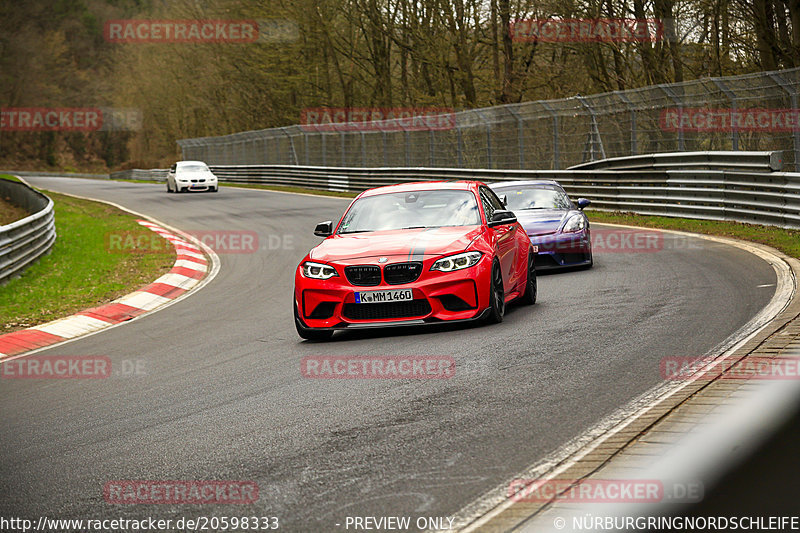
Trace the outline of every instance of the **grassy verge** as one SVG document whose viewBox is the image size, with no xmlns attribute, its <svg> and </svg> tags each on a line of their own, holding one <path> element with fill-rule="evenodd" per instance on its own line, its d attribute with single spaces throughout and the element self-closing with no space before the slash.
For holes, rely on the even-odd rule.
<svg viewBox="0 0 800 533">
<path fill-rule="evenodd" d="M 56 227 L 58 236 L 52 251 L 24 271 L 20 277 L 0 286 L 0 334 L 35 325 L 66 316 L 86 308 L 109 302 L 147 284 L 169 270 L 174 262 L 174 251 L 167 242 L 135 222 L 136 217 L 106 204 L 74 198 L 54 193 L 46 192 L 55 204 Z M 145 234 L 160 241 L 160 251 L 147 253 L 109 250 L 109 238 L 113 235 L 128 235 L 130 231 L 136 236 Z"/>
<path fill-rule="evenodd" d="M 589 210 L 585 211 L 591 222 L 602 223 L 609 223 L 677 230 L 705 234 L 729 237 L 761 243 L 779 250 L 792 257 L 800 258 L 800 231 L 791 230 L 775 227 L 745 224 L 733 222 L 713 221 L 641 215 L 628 213 L 593 211 Z"/>
</svg>

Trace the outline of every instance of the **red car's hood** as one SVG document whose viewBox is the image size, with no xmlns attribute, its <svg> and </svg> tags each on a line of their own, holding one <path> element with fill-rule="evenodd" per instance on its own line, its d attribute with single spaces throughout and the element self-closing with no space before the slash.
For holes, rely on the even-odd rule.
<svg viewBox="0 0 800 533">
<path fill-rule="evenodd" d="M 461 226 L 455 227 L 397 230 L 335 235 L 326 239 L 309 253 L 312 260 L 332 262 L 378 257 L 414 259 L 419 260 L 427 256 L 438 256 L 463 251 L 476 238 L 481 234 L 482 226 Z"/>
</svg>

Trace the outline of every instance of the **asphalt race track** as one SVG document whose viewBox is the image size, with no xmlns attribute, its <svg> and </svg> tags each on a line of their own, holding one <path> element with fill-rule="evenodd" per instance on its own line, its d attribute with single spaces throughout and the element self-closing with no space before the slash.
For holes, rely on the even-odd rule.
<svg viewBox="0 0 800 533">
<path fill-rule="evenodd" d="M 303 342 L 294 331 L 291 302 L 294 268 L 306 252 L 320 240 L 312 234 L 315 222 L 338 218 L 350 200 L 223 187 L 218 194 L 166 195 L 163 185 L 58 178 L 27 178 L 34 186 L 116 202 L 186 231 L 255 231 L 266 248 L 254 253 L 220 253 L 221 273 L 204 289 L 177 304 L 123 326 L 41 352 L 46 355 L 105 355 L 120 369 L 138 362 L 141 374 L 96 380 L 0 380 L 0 516 L 72 518 L 239 516 L 278 516 L 285 531 L 344 531 L 345 516 L 349 516 L 448 516 L 592 426 L 604 417 L 661 382 L 659 362 L 664 356 L 701 356 L 739 329 L 771 299 L 776 277 L 767 262 L 736 248 L 701 240 L 665 237 L 663 250 L 638 253 L 596 253 L 594 269 L 539 276 L 539 302 L 533 307 L 510 307 L 502 325 L 348 332 L 327 343 Z M 246 505 L 112 505 L 103 500 L 103 486 L 108 480 L 248 480 L 259 484 L 259 501 Z M 300 359 L 311 355 L 437 355 L 454 357 L 457 371 L 452 379 L 414 380 L 312 380 L 300 376 Z"/>
</svg>

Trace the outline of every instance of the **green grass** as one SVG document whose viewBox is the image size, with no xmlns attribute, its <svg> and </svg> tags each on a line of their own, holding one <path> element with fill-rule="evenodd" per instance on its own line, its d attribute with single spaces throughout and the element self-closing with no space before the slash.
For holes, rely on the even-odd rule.
<svg viewBox="0 0 800 533">
<path fill-rule="evenodd" d="M 22 275 L 0 286 L 0 334 L 39 324 L 69 315 L 84 309 L 106 303 L 146 285 L 170 269 L 174 262 L 174 250 L 168 242 L 136 223 L 136 217 L 106 204 L 74 198 L 50 192 L 45 192 L 55 203 L 57 238 L 51 253 L 43 257 L 23 271 Z M 131 232 L 135 235 L 147 235 L 148 243 L 152 237 L 158 245 L 159 252 L 135 253 L 124 250 L 110 250 L 110 235 L 123 236 Z"/>
<path fill-rule="evenodd" d="M 609 223 L 677 230 L 705 234 L 730 237 L 760 243 L 775 248 L 792 257 L 800 258 L 800 231 L 784 229 L 776 227 L 755 225 L 723 221 L 715 221 L 640 215 L 630 213 L 610 212 L 587 210 L 586 212 L 591 222 L 602 223 Z"/>
</svg>

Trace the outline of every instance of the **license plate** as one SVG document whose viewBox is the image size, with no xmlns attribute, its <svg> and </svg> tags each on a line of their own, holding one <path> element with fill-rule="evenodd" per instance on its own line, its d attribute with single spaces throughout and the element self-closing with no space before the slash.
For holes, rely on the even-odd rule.
<svg viewBox="0 0 800 533">
<path fill-rule="evenodd" d="M 404 301 L 409 301 L 413 300 L 412 289 L 404 289 L 402 290 L 389 290 L 377 291 L 355 292 L 355 303 L 359 304 L 378 303 Z"/>
</svg>

